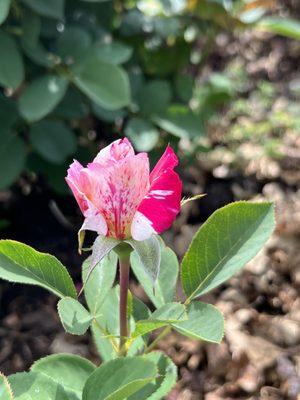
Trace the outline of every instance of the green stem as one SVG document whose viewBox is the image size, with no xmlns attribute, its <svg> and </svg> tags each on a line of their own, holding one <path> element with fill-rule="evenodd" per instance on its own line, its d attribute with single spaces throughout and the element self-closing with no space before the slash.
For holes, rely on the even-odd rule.
<svg viewBox="0 0 300 400">
<path fill-rule="evenodd" d="M 171 332 L 172 328 L 169 326 L 167 326 L 156 338 L 149 346 L 145 349 L 144 354 L 146 354 L 150 352 L 156 347 L 157 343 Z"/>
<path fill-rule="evenodd" d="M 129 254 L 123 254 L 119 255 L 120 277 L 120 304 L 119 308 L 120 330 L 120 335 L 119 356 L 126 356 L 126 350 L 125 345 L 128 335 L 128 324 L 127 309 L 128 295 L 129 281 L 130 261 Z"/>
</svg>

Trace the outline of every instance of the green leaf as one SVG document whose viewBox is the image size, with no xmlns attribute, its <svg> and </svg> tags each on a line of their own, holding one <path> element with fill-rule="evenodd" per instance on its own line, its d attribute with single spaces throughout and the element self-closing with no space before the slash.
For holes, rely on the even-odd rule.
<svg viewBox="0 0 300 400">
<path fill-rule="evenodd" d="M 178 74 L 176 77 L 175 81 L 175 85 L 176 93 L 180 99 L 182 101 L 186 103 L 190 100 L 193 94 L 194 83 L 194 79 L 192 76 L 188 75 Z"/>
<path fill-rule="evenodd" d="M 45 253 L 41 253 L 35 250 L 31 247 L 19 242 L 11 240 L 0 240 L 0 278 L 7 280 L 11 282 L 30 284 L 40 286 L 52 292 L 58 296 L 63 297 L 67 296 L 76 298 L 76 291 L 72 280 L 65 267 L 53 256 Z"/>
<path fill-rule="evenodd" d="M 65 330 L 69 333 L 76 335 L 82 335 L 86 332 L 90 325 L 93 317 L 80 302 L 74 299 L 69 297 L 65 297 L 58 302 L 58 313 L 61 321 Z"/>
<path fill-rule="evenodd" d="M 7 17 L 9 12 L 10 6 L 11 1 L 9 0 L 2 0 L 0 3 L 0 25 L 5 21 Z"/>
<path fill-rule="evenodd" d="M 0 94 L 0 108 L 1 134 L 1 136 L 4 131 L 7 131 L 15 124 L 19 117 L 16 102 L 14 101 L 10 98 L 5 97 L 4 95 Z M 1 137 L 1 145 L 3 142 L 3 137 Z"/>
<path fill-rule="evenodd" d="M 168 110 L 166 114 L 162 115 L 154 116 L 153 121 L 161 128 L 177 137 L 182 138 L 197 138 L 205 134 L 203 123 L 199 115 L 194 114 L 189 108 L 184 106 L 178 105 L 172 105 Z"/>
<path fill-rule="evenodd" d="M 14 396 L 14 400 L 35 400 L 39 399 L 68 400 L 74 400 L 74 397 L 70 397 L 64 390 L 62 386 L 58 384 L 51 379 L 44 375 L 34 372 L 22 372 L 24 373 L 19 373 L 9 376 L 8 379 L 12 389 Z"/>
<path fill-rule="evenodd" d="M 122 400 L 136 392 L 156 377 L 157 370 L 153 362 L 142 357 L 128 357 L 126 358 L 121 358 L 109 361 L 96 369 L 88 379 L 83 390 L 83 400 Z"/>
<path fill-rule="evenodd" d="M 50 163 L 43 159 L 36 153 L 31 153 L 28 159 L 27 165 L 28 169 L 35 172 L 36 174 L 41 175 L 45 178 L 50 187 L 54 189 L 58 194 L 65 195 L 69 193 L 69 189 L 65 182 L 66 170 L 66 164 L 56 164 Z"/>
<path fill-rule="evenodd" d="M 96 316 L 101 308 L 106 298 L 108 293 L 112 286 L 114 282 L 116 274 L 118 257 L 115 252 L 110 252 L 107 256 L 102 259 L 96 266 L 85 285 L 84 292 L 85 296 L 89 309 L 93 316 Z M 90 263 L 90 257 L 83 263 L 82 270 L 82 279 L 85 283 Z"/>
<path fill-rule="evenodd" d="M 60 118 L 68 120 L 73 119 L 80 119 L 85 117 L 89 114 L 89 109 L 84 95 L 76 89 L 72 87 L 70 87 L 62 101 L 61 101 L 53 112 L 53 116 L 54 115 Z"/>
<path fill-rule="evenodd" d="M 109 338 L 105 337 L 103 330 L 94 322 L 93 321 L 91 328 L 91 330 L 94 342 L 99 354 L 100 354 L 102 361 L 105 362 L 109 361 L 118 357 L 117 347 L 115 350 L 112 345 L 111 341 Z"/>
<path fill-rule="evenodd" d="M 73 79 L 78 88 L 97 104 L 109 110 L 115 110 L 120 108 L 129 104 L 130 100 L 130 95 L 129 80 L 125 71 L 121 68 L 112 64 L 102 62 L 102 60 L 95 56 L 94 58 L 88 58 L 87 61 L 82 64 L 78 70 L 74 70 L 74 75 Z"/>
<path fill-rule="evenodd" d="M 164 39 L 168 39 L 169 36 L 171 40 L 176 36 L 179 36 L 181 29 L 181 22 L 179 18 L 173 18 L 169 16 L 167 17 L 169 18 L 155 16 L 157 17 L 153 19 L 154 26 L 154 30 L 157 34 L 158 35 Z"/>
<path fill-rule="evenodd" d="M 56 56 L 52 53 L 48 52 L 40 42 L 39 42 L 34 46 L 33 46 L 24 41 L 22 41 L 22 47 L 26 56 L 36 64 L 43 67 L 53 67 L 57 61 L 57 56 Z"/>
<path fill-rule="evenodd" d="M 92 331 L 95 343 L 103 361 L 107 361 L 117 357 L 118 346 L 120 330 L 119 325 L 119 316 L 117 312 L 115 312 L 119 306 L 119 285 L 117 285 L 108 292 L 99 313 L 96 317 L 96 321 L 92 322 Z M 132 315 L 130 315 L 129 320 L 130 330 L 133 331 L 135 326 L 134 320 L 149 317 L 149 311 L 145 305 L 140 302 L 135 298 L 133 298 L 132 305 Z M 139 337 L 132 342 L 128 354 L 130 355 L 134 355 L 138 349 L 144 346 L 144 342 L 142 338 Z"/>
<path fill-rule="evenodd" d="M 65 123 L 58 121 L 43 120 L 33 125 L 30 130 L 30 135 L 29 135 L 31 143 L 34 149 L 46 160 L 56 164 L 62 164 L 69 155 L 73 154 L 76 150 L 77 143 L 75 134 L 69 128 Z"/>
<path fill-rule="evenodd" d="M 169 392 L 175 384 L 177 379 L 177 368 L 170 358 L 166 356 L 160 352 L 156 351 L 151 353 L 144 356 L 147 359 L 155 363 L 158 368 L 158 375 L 156 379 L 152 382 L 148 384 L 143 388 L 128 398 L 127 400 L 159 400 L 164 399 Z"/>
<path fill-rule="evenodd" d="M 147 75 L 152 75 L 160 77 L 168 77 L 181 70 L 189 63 L 191 48 L 191 44 L 184 40 L 180 40 L 170 46 L 163 45 L 155 48 L 149 49 L 149 47 L 144 45 L 139 47 L 139 55 L 142 61 L 143 69 Z"/>
<path fill-rule="evenodd" d="M 114 238 L 99 235 L 94 242 L 93 246 L 92 247 L 92 255 L 90 258 L 90 265 L 86 273 L 86 280 L 84 281 L 84 285 L 88 281 L 90 276 L 94 269 L 100 261 L 116 247 L 120 242 L 120 241 Z M 81 248 L 82 234 L 83 233 L 85 228 L 85 224 L 84 223 L 79 233 L 79 248 Z"/>
<path fill-rule="evenodd" d="M 37 121 L 49 114 L 62 99 L 64 97 L 68 84 L 67 79 L 53 75 L 46 75 L 35 80 L 28 85 L 20 98 L 19 103 L 20 111 L 24 118 L 31 122 Z"/>
<path fill-rule="evenodd" d="M 0 372 L 0 399 L 3 400 L 14 400 L 10 385 L 6 377 Z"/>
<path fill-rule="evenodd" d="M 294 19 L 275 17 L 265 17 L 258 23 L 258 27 L 260 27 L 268 31 L 279 35 L 288 37 L 293 39 L 300 40 L 300 22 Z"/>
<path fill-rule="evenodd" d="M 128 239 L 124 241 L 129 243 L 137 254 L 144 269 L 144 270 L 151 280 L 152 282 L 152 286 L 155 286 L 159 274 L 159 270 L 161 259 L 161 248 L 160 243 L 155 234 L 150 237 L 151 238 L 141 241 L 137 241 L 133 239 Z"/>
<path fill-rule="evenodd" d="M 209 304 L 203 303 L 199 301 L 194 301 L 188 306 L 187 310 L 188 320 L 181 322 L 172 324 L 173 327 L 180 333 L 190 338 L 195 339 L 216 343 L 220 343 L 223 337 L 224 333 L 224 320 L 223 316 L 219 310 L 215 307 Z"/>
<path fill-rule="evenodd" d="M 115 41 L 107 44 L 95 44 L 92 50 L 95 55 L 104 62 L 116 65 L 122 64 L 126 62 L 131 58 L 132 52 L 132 48 L 123 44 L 120 42 Z"/>
<path fill-rule="evenodd" d="M 92 105 L 92 110 L 95 116 L 104 121 L 110 123 L 114 122 L 118 119 L 123 119 L 126 115 L 126 111 L 123 109 L 112 110 L 108 110 L 92 102 L 91 107 Z"/>
<path fill-rule="evenodd" d="M 136 277 L 143 287 L 146 293 L 155 306 L 157 308 L 158 308 L 165 304 L 174 300 L 176 285 L 178 276 L 179 266 L 178 260 L 176 254 L 168 247 L 162 244 L 161 249 L 161 259 L 158 277 L 155 285 L 155 289 L 153 292 L 153 284 L 151 279 L 145 270 L 136 252 L 131 253 L 131 266 Z"/>
<path fill-rule="evenodd" d="M 27 6 L 40 15 L 48 18 L 63 19 L 64 15 L 64 6 L 65 0 L 42 0 L 44 1 L 36 0 L 22 0 Z"/>
<path fill-rule="evenodd" d="M 132 337 L 137 337 L 144 334 L 167 325 L 183 320 L 187 319 L 184 305 L 179 303 L 169 303 L 164 305 L 160 308 L 155 311 L 147 320 L 141 320 L 136 323 L 135 331 L 133 332 Z"/>
<path fill-rule="evenodd" d="M 57 52 L 62 59 L 68 64 L 71 64 L 85 57 L 89 48 L 90 48 L 92 41 L 91 37 L 87 31 L 78 27 L 68 27 L 62 32 L 58 38 L 57 43 Z M 74 47 L 74 42 L 76 44 Z"/>
<path fill-rule="evenodd" d="M 195 298 L 208 292 L 228 279 L 241 269 L 259 251 L 270 236 L 274 228 L 274 211 L 272 203 L 257 203 L 237 202 L 228 205 L 218 210 L 204 223 L 196 234 L 191 244 L 182 261 L 182 272 L 181 276 L 183 288 L 189 299 Z"/>
<path fill-rule="evenodd" d="M 119 286 L 117 285 L 109 290 L 106 296 L 106 298 L 101 308 L 101 312 L 96 316 L 96 320 L 98 324 L 103 330 L 103 335 L 112 335 L 118 337 L 120 333 L 119 330 L 119 314 L 114 310 L 118 310 L 119 304 Z"/>
<path fill-rule="evenodd" d="M 163 113 L 165 112 L 171 100 L 172 94 L 170 85 L 168 81 L 162 80 L 153 80 L 143 86 L 141 90 L 138 94 L 138 101 L 141 113 L 147 115 L 151 115 Z"/>
<path fill-rule="evenodd" d="M 74 399 L 82 400 L 82 392 L 86 381 L 95 369 L 95 365 L 89 361 L 77 355 L 67 354 L 55 354 L 41 359 L 34 363 L 30 370 L 44 375 L 63 387 L 66 392 L 74 396 Z"/>
<path fill-rule="evenodd" d="M 173 303 L 168 303 L 164 305 L 152 313 L 151 318 L 150 316 L 149 320 L 157 321 L 161 321 L 169 323 L 177 321 L 186 319 L 185 307 L 183 304 L 176 302 L 171 302 Z"/>
<path fill-rule="evenodd" d="M 9 133 L 0 132 L 0 165 L 1 171 L 6 171 L 0 174 L 0 189 L 5 188 L 12 184 L 18 178 L 22 171 L 25 165 L 26 157 L 27 153 L 25 144 L 23 140 L 17 136 Z"/>
<path fill-rule="evenodd" d="M 16 89 L 22 82 L 24 78 L 24 68 L 22 56 L 20 51 L 13 37 L 7 33 L 0 31 L 0 52 L 1 56 L 0 71 L 0 85 L 11 88 Z"/>
<path fill-rule="evenodd" d="M 33 48 L 37 46 L 38 45 L 38 41 L 41 29 L 41 20 L 39 16 L 29 10 L 24 10 L 24 13 L 22 21 L 22 38 L 21 36 L 22 44 L 23 46 Z"/>
<path fill-rule="evenodd" d="M 153 149 L 157 143 L 159 139 L 159 133 L 152 123 L 146 120 L 139 118 L 135 117 L 130 119 L 126 126 L 125 131 L 126 136 L 130 138 L 133 143 L 136 150 L 139 151 L 145 151 L 147 152 Z"/>
<path fill-rule="evenodd" d="M 132 316 L 134 320 L 135 321 L 146 320 L 151 317 L 151 312 L 150 310 L 144 302 L 135 297 L 132 297 Z"/>
</svg>

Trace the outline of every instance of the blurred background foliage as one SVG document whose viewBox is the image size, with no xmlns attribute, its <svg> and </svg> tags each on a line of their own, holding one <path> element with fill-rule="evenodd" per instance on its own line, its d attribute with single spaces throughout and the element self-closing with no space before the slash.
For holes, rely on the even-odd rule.
<svg viewBox="0 0 300 400">
<path fill-rule="evenodd" d="M 129 0 L 125 1 L 77 0 L 1 0 L 0 5 L 0 190 L 15 183 L 20 176 L 33 183 L 41 178 L 59 194 L 68 191 L 63 179 L 68 165 L 74 157 L 86 163 L 95 154 L 101 142 L 105 143 L 125 135 L 131 139 L 138 151 L 152 151 L 153 159 L 168 142 L 180 149 L 182 158 L 188 164 L 198 152 L 212 152 L 212 144 L 207 135 L 219 122 L 221 109 L 226 133 L 226 151 L 232 154 L 232 163 L 236 160 L 236 151 L 241 142 L 252 141 L 263 144 L 264 150 L 273 157 L 280 157 L 280 134 L 283 129 L 292 127 L 300 131 L 300 118 L 296 103 L 283 108 L 272 109 L 276 89 L 267 81 L 261 80 L 248 100 L 244 95 L 249 85 L 245 68 L 236 61 L 218 65 L 218 59 L 212 60 L 211 55 L 222 32 L 238 32 L 249 29 L 266 31 L 300 40 L 300 22 L 274 14 L 274 0 Z M 254 120 L 249 113 L 253 112 L 250 101 L 258 112 Z M 296 99 L 300 91 L 297 81 L 294 86 Z"/>
</svg>

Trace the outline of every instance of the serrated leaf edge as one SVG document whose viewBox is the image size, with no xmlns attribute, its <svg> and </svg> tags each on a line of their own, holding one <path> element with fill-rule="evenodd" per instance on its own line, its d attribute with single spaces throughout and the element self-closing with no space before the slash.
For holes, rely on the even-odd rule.
<svg viewBox="0 0 300 400">
<path fill-rule="evenodd" d="M 4 384 L 6 388 L 7 389 L 10 396 L 11 400 L 14 400 L 13 392 L 9 382 L 7 378 L 4 374 L 0 372 L 0 377 L 2 377 L 4 381 Z"/>
<path fill-rule="evenodd" d="M 74 333 L 69 331 L 66 327 L 63 319 L 62 316 L 59 305 L 62 300 L 68 299 L 77 300 L 73 298 L 68 296 L 59 300 L 57 304 L 57 311 L 59 315 L 60 320 L 66 332 L 75 336 L 81 336 L 85 334 L 90 327 L 92 323 L 95 319 L 95 317 L 80 303 L 78 304 L 82 305 L 89 314 L 90 314 L 91 318 L 89 325 L 83 333 Z"/>
<path fill-rule="evenodd" d="M 20 244 L 25 246 L 29 248 L 40 255 L 44 256 L 48 256 L 57 261 L 61 266 L 64 271 L 70 279 L 70 283 L 71 283 L 74 296 L 75 297 L 71 297 L 75 299 L 77 298 L 77 293 L 72 279 L 66 267 L 62 264 L 60 260 L 59 260 L 54 256 L 48 253 L 39 252 L 39 251 L 28 245 L 18 241 L 10 239 L 0 239 L 0 244 L 3 242 L 9 242 L 15 244 L 15 243 L 19 245 Z M 33 283 L 26 283 L 26 285 L 36 286 L 44 288 L 46 290 L 50 290 L 44 287 L 44 286 Z M 8 258 L 8 259 L 16 265 L 20 266 L 23 270 L 23 266 L 19 264 L 12 259 L 6 255 L 4 256 Z M 60 297 L 60 295 L 58 295 L 59 291 L 54 287 L 54 290 L 57 296 Z M 6 278 L 2 280 L 5 280 L 9 282 L 14 283 L 14 281 Z M 62 298 L 66 297 L 61 294 L 61 298 Z M 35 274 L 31 272 L 35 278 Z M 54 286 L 50 285 L 48 286 L 52 287 Z M 37 277 L 38 281 L 40 278 Z"/>
<path fill-rule="evenodd" d="M 183 270 L 182 266 L 185 259 L 196 238 L 197 233 L 207 224 L 210 222 L 211 218 L 216 216 L 218 214 L 223 210 L 234 205 L 239 204 L 250 204 L 269 205 L 274 211 L 274 203 L 270 202 L 259 202 L 239 201 L 235 201 L 237 202 L 232 202 L 216 210 L 201 226 L 192 240 L 185 254 L 181 263 L 180 274 L 180 278 L 182 283 L 182 276 Z M 199 291 L 201 287 L 217 268 L 220 263 L 226 258 L 228 254 L 225 255 L 217 264 L 215 267 L 205 278 L 192 293 L 188 296 L 185 290 L 183 284 L 182 286 L 185 293 L 188 297 L 186 300 L 185 304 L 189 304 L 191 300 L 195 297 L 195 294 Z M 273 217 L 274 225 L 272 232 L 274 231 L 275 227 L 275 213 L 273 213 Z M 237 242 L 236 242 L 234 246 L 235 246 Z M 265 214 L 264 217 L 266 216 Z"/>
</svg>

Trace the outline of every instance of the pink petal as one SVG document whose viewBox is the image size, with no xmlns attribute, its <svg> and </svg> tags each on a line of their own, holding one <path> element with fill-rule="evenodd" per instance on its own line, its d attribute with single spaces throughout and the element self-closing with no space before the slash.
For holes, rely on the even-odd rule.
<svg viewBox="0 0 300 400">
<path fill-rule="evenodd" d="M 127 157 L 130 157 L 134 155 L 134 150 L 131 144 L 127 138 L 123 138 L 115 141 L 108 146 L 101 150 L 100 151 L 96 157 L 93 162 L 96 162 L 102 164 L 110 164 L 114 162 L 118 162 Z"/>
<path fill-rule="evenodd" d="M 138 207 L 138 211 L 142 213 L 147 219 L 151 221 L 153 229 L 159 234 L 170 227 L 180 210 L 180 205 L 182 189 L 182 183 L 177 173 L 172 170 L 178 164 L 178 160 L 172 149 L 168 147 L 150 175 L 150 189 L 146 196 Z"/>
<path fill-rule="evenodd" d="M 134 216 L 131 226 L 131 234 L 132 238 L 138 241 L 142 241 L 147 239 L 151 237 L 154 233 L 156 233 L 152 226 L 152 222 L 147 218 L 141 212 L 137 211 Z"/>
<path fill-rule="evenodd" d="M 173 169 L 179 164 L 178 159 L 172 148 L 168 145 L 164 153 L 161 157 L 152 171 L 150 175 L 150 182 L 152 183 L 155 179 L 160 177 L 163 172 L 167 169 Z"/>
<path fill-rule="evenodd" d="M 87 211 L 88 207 L 86 196 L 85 194 L 87 190 L 86 183 L 82 178 L 81 173 L 81 172 L 84 168 L 78 161 L 74 160 L 74 161 L 70 166 L 67 172 L 66 182 L 67 182 L 74 195 L 75 198 L 83 214 Z"/>
<path fill-rule="evenodd" d="M 108 236 L 123 239 L 131 236 L 130 230 L 130 226 L 137 209 L 141 201 L 145 196 L 149 189 L 149 163 L 147 153 L 141 153 L 137 155 L 128 155 L 122 158 L 117 162 L 104 164 L 96 162 L 91 163 L 84 171 L 90 183 L 91 190 L 89 197 L 90 200 L 104 217 L 108 226 Z"/>
<path fill-rule="evenodd" d="M 113 238 L 122 239 L 133 237 L 137 241 L 147 240 L 155 233 L 159 233 L 169 228 L 179 211 L 180 207 L 182 184 L 178 176 L 173 170 L 178 163 L 178 159 L 169 145 L 149 177 L 149 161 L 146 153 L 135 154 L 130 142 L 125 138 L 114 142 L 99 152 L 94 161 L 85 168 L 75 160 L 70 167 L 66 179 L 85 217 L 85 221 L 80 231 L 80 241 L 82 230 L 88 229 L 96 231 L 100 235 L 106 235 Z"/>
<path fill-rule="evenodd" d="M 107 224 L 102 214 L 90 203 L 89 204 L 89 208 L 85 214 L 85 219 L 83 224 L 79 232 L 79 233 L 84 230 L 88 230 L 97 232 L 100 235 L 106 235 L 108 230 Z"/>
<path fill-rule="evenodd" d="M 79 236 L 83 230 L 88 230 L 95 231 L 99 234 L 106 235 L 108 228 L 105 219 L 92 203 L 90 201 L 88 197 L 91 190 L 89 181 L 83 173 L 85 169 L 79 162 L 75 160 L 71 165 L 68 170 L 68 174 L 66 180 L 69 186 L 72 191 L 77 202 L 82 212 L 85 217 L 85 220 L 79 232 Z"/>
</svg>

